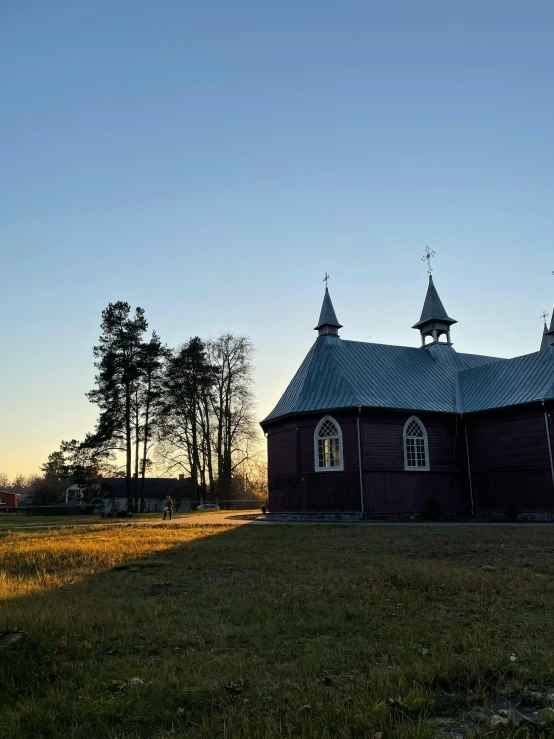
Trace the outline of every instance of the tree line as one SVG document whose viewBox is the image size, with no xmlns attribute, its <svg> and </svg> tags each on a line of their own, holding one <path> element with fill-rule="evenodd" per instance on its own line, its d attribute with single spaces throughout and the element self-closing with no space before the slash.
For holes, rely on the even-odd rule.
<svg viewBox="0 0 554 739">
<path fill-rule="evenodd" d="M 104 477 L 125 476 L 128 511 L 144 511 L 145 479 L 149 470 L 161 470 L 164 476 L 182 474 L 190 481 L 190 491 L 193 498 L 228 500 L 232 497 L 238 485 L 248 495 L 248 474 L 263 486 L 263 464 L 260 454 L 260 436 L 254 413 L 253 372 L 253 346 L 248 338 L 225 332 L 214 339 L 204 340 L 196 336 L 174 349 L 168 348 L 154 330 L 148 335 L 148 324 L 143 308 L 133 310 L 128 302 L 109 303 L 102 313 L 101 334 L 93 352 L 96 371 L 94 387 L 86 396 L 99 410 L 95 428 L 82 440 L 63 441 L 42 467 L 44 482 L 73 480 L 92 493 L 98 491 Z"/>
</svg>

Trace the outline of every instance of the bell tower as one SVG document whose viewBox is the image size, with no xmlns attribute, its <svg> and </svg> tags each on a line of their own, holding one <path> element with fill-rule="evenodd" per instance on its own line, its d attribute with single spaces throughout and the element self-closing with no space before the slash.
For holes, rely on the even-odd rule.
<svg viewBox="0 0 554 739">
<path fill-rule="evenodd" d="M 315 328 L 318 332 L 318 337 L 323 336 L 335 336 L 339 338 L 338 330 L 343 327 L 338 321 L 333 307 L 328 289 L 329 274 L 325 273 L 324 281 L 326 285 L 324 297 L 319 319 L 318 324 Z"/>
<path fill-rule="evenodd" d="M 452 345 L 450 333 L 450 327 L 458 321 L 449 317 L 446 312 L 434 284 L 432 274 L 431 259 L 435 253 L 427 246 L 422 260 L 427 262 L 427 269 L 429 277 L 429 282 L 426 296 L 420 319 L 413 327 L 420 331 L 422 342 L 422 347 L 433 346 L 431 345 L 442 344 Z"/>
</svg>

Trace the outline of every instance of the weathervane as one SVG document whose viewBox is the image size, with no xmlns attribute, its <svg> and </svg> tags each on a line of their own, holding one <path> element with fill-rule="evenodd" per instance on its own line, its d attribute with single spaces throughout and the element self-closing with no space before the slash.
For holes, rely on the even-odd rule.
<svg viewBox="0 0 554 739">
<path fill-rule="evenodd" d="M 328 288 L 328 281 L 330 276 L 326 271 L 323 280 L 325 282 L 326 286 L 326 291 Z"/>
<path fill-rule="evenodd" d="M 541 319 L 542 319 L 545 325 L 546 325 L 549 315 L 545 310 L 541 315 Z"/>
<path fill-rule="evenodd" d="M 426 244 L 424 254 L 421 261 L 427 262 L 427 270 L 430 278 L 433 270 L 431 264 L 431 259 L 435 256 L 435 252 Z"/>
</svg>

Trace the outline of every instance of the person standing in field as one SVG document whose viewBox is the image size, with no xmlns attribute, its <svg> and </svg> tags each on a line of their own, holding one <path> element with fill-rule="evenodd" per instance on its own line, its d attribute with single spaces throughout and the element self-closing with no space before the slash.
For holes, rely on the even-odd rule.
<svg viewBox="0 0 554 739">
<path fill-rule="evenodd" d="M 167 495 L 164 504 L 164 513 L 163 520 L 166 520 L 166 517 L 169 513 L 169 520 L 172 520 L 172 516 L 173 510 L 174 505 L 172 499 L 169 495 Z"/>
</svg>

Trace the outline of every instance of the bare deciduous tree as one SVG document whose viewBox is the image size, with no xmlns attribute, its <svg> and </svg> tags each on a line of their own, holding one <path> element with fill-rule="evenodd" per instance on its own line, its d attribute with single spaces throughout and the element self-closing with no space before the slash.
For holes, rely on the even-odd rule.
<svg viewBox="0 0 554 739">
<path fill-rule="evenodd" d="M 163 420 L 159 433 L 159 457 L 165 462 L 167 470 L 179 469 L 191 477 L 193 494 L 199 490 L 204 497 L 208 494 L 224 499 L 230 498 L 232 493 L 232 480 L 234 472 L 250 458 L 257 439 L 257 427 L 254 416 L 252 345 L 248 338 L 226 333 L 204 344 L 197 336 L 174 353 L 167 366 L 165 387 L 166 391 Z"/>
</svg>

